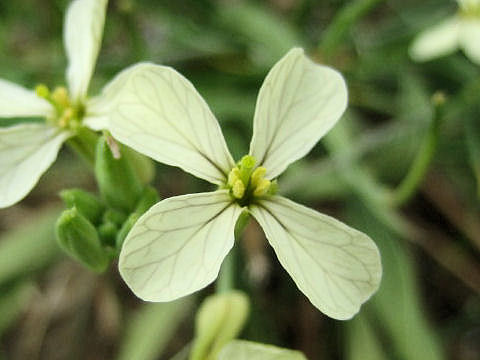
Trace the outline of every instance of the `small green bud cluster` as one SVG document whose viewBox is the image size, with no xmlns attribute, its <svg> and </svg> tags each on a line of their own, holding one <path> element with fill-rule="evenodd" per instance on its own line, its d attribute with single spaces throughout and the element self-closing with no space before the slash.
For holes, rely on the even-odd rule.
<svg viewBox="0 0 480 360">
<path fill-rule="evenodd" d="M 247 205 L 256 198 L 260 198 L 264 196 L 274 195 L 277 191 L 278 187 L 276 180 L 272 181 L 265 179 L 266 169 L 260 166 L 255 168 L 256 160 L 252 155 L 245 155 L 229 173 L 226 188 L 230 189 L 231 196 L 243 206 Z"/>
<path fill-rule="evenodd" d="M 63 212 L 56 224 L 56 231 L 57 239 L 62 249 L 68 254 L 87 267 L 97 272 L 104 272 L 112 260 L 117 256 L 128 233 L 140 216 L 152 206 L 159 201 L 159 195 L 153 187 L 145 184 L 135 171 L 130 159 L 136 158 L 132 156 L 122 156 L 132 150 L 123 146 L 119 146 L 120 157 L 114 157 L 104 136 L 98 140 L 96 151 L 95 174 L 100 192 L 100 197 L 79 189 L 71 189 L 62 191 L 60 195 L 68 209 Z"/>
<path fill-rule="evenodd" d="M 69 97 L 68 90 L 62 86 L 57 87 L 52 91 L 49 90 L 47 86 L 43 84 L 36 85 L 35 91 L 38 96 L 45 99 L 53 105 L 55 109 L 55 116 L 49 120 L 52 124 L 61 128 L 75 131 L 80 126 L 84 111 L 82 105 L 78 104 L 73 104 Z"/>
</svg>

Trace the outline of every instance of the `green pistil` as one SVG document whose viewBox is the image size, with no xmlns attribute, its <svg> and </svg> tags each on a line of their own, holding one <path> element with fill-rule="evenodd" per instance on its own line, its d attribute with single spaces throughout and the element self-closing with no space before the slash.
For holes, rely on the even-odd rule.
<svg viewBox="0 0 480 360">
<path fill-rule="evenodd" d="M 51 124 L 60 128 L 75 131 L 78 129 L 81 124 L 81 120 L 83 117 L 84 109 L 80 106 L 74 106 L 71 101 L 69 96 L 68 91 L 65 87 L 57 87 L 51 92 L 46 85 L 40 84 L 35 89 L 38 96 L 45 99 L 52 104 L 55 109 L 55 115 L 51 118 L 47 119 Z"/>
<path fill-rule="evenodd" d="M 265 179 L 266 169 L 263 167 L 255 167 L 256 161 L 254 157 L 246 154 L 239 162 L 229 173 L 227 183 L 224 188 L 230 189 L 231 197 L 242 206 L 247 206 L 254 201 L 259 198 L 275 194 L 278 188 L 277 182 Z"/>
</svg>

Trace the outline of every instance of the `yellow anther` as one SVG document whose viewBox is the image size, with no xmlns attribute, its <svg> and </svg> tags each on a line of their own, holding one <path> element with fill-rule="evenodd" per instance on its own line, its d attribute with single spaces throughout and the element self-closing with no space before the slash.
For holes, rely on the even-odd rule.
<svg viewBox="0 0 480 360">
<path fill-rule="evenodd" d="M 238 180 L 240 180 L 240 170 L 236 167 L 230 171 L 230 172 L 228 176 L 228 185 L 232 187 L 236 182 Z"/>
<path fill-rule="evenodd" d="M 253 194 L 254 196 L 259 197 L 264 196 L 268 191 L 271 185 L 271 181 L 266 179 L 262 179 L 255 188 Z"/>
<path fill-rule="evenodd" d="M 38 96 L 45 99 L 48 99 L 50 95 L 50 92 L 47 86 L 43 84 L 40 84 L 35 87 L 35 91 L 37 95 Z"/>
<path fill-rule="evenodd" d="M 64 110 L 58 122 L 58 125 L 61 127 L 66 127 L 69 125 L 70 121 L 74 116 L 74 111 L 72 108 L 68 108 Z"/>
<path fill-rule="evenodd" d="M 244 196 L 245 192 L 245 186 L 243 182 L 239 179 L 238 180 L 237 179 L 233 185 L 232 189 L 232 193 L 233 195 L 236 199 L 240 199 Z"/>
<path fill-rule="evenodd" d="M 53 92 L 51 97 L 54 102 L 62 107 L 68 107 L 70 106 L 70 102 L 67 89 L 64 87 L 57 87 Z"/>
<path fill-rule="evenodd" d="M 250 179 L 251 186 L 255 188 L 260 182 L 264 177 L 266 173 L 266 168 L 264 167 L 257 167 L 253 172 L 251 176 L 251 181 Z"/>
</svg>

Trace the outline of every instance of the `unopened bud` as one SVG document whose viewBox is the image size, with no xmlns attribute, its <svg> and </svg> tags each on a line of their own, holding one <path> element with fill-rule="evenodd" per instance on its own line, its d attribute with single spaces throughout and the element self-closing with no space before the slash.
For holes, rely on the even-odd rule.
<svg viewBox="0 0 480 360">
<path fill-rule="evenodd" d="M 129 213 L 133 210 L 142 193 L 143 188 L 141 182 L 128 159 L 123 156 L 116 160 L 103 136 L 98 141 L 96 152 L 95 173 L 101 194 L 107 204 L 114 208 L 123 210 Z M 120 149 L 122 152 L 122 147 L 120 144 Z"/>
<path fill-rule="evenodd" d="M 136 206 L 135 211 L 137 213 L 140 215 L 144 213 L 154 205 L 159 202 L 160 198 L 158 193 L 153 187 L 149 186 L 147 186 L 143 191 L 143 192 Z"/>
<path fill-rule="evenodd" d="M 118 232 L 116 238 L 115 245 L 117 250 L 120 251 L 121 248 L 126 237 L 135 223 L 136 223 L 140 216 L 139 214 L 134 212 L 135 213 L 130 214 L 130 215 L 124 223 L 121 228 Z"/>
<path fill-rule="evenodd" d="M 213 295 L 206 298 L 202 304 L 196 316 L 195 329 L 195 338 L 190 359 L 192 360 L 217 359 L 218 354 L 224 345 L 235 338 L 243 328 L 249 312 L 249 302 L 247 296 L 243 293 L 239 291 L 230 291 L 230 292 Z"/>
<path fill-rule="evenodd" d="M 93 224 L 98 224 L 101 220 L 101 218 L 105 208 L 103 204 L 97 197 L 90 193 L 81 189 L 68 189 L 60 192 L 60 196 L 68 208 L 74 207 Z"/>
<path fill-rule="evenodd" d="M 108 254 L 103 248 L 95 227 L 89 222 L 87 218 L 80 214 L 74 206 L 72 209 L 65 210 L 57 221 L 56 226 L 56 235 L 58 243 L 65 252 L 92 270 L 99 272 L 105 271 L 110 262 Z"/>
</svg>

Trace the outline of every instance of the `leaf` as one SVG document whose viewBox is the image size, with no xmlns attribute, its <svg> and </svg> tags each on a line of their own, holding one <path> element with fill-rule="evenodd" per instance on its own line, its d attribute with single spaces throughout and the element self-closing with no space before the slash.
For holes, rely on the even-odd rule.
<svg viewBox="0 0 480 360">
<path fill-rule="evenodd" d="M 0 79 L 0 117 L 10 117 L 49 116 L 54 110 L 52 106 L 45 100 L 39 97 L 32 91 L 26 89 L 21 86 L 5 80 Z"/>
<path fill-rule="evenodd" d="M 22 199 L 28 194 L 38 181 L 40 177 L 51 165 L 55 161 L 58 152 L 62 144 L 70 135 L 68 132 L 59 130 L 53 127 L 42 124 L 23 124 L 6 128 L 0 128 L 0 152 L 2 155 L 0 159 L 0 208 L 11 206 Z"/>
<path fill-rule="evenodd" d="M 94 69 L 98 54 L 100 49 L 104 26 L 106 9 L 108 0 L 74 0 L 69 7 L 66 14 L 64 28 L 64 43 L 69 63 L 66 74 L 70 92 L 74 100 L 78 102 L 84 100 L 87 94 L 88 88 Z"/>
<path fill-rule="evenodd" d="M 118 76 L 118 84 L 112 81 L 107 90 L 109 98 L 114 98 L 113 93 L 118 92 L 108 123 L 109 130 L 115 138 L 139 152 L 165 164 L 177 166 L 194 175 L 215 184 L 224 182 L 228 173 L 234 165 L 218 123 L 205 102 L 188 80 L 171 68 L 152 64 L 140 64 Z"/>
<path fill-rule="evenodd" d="M 298 287 L 320 311 L 333 318 L 341 320 L 349 319 L 358 312 L 360 307 L 378 288 L 382 272 L 379 252 L 374 242 L 366 235 L 330 217 L 279 196 L 264 199 L 250 208 L 252 214 L 262 227 L 270 244 L 274 249 L 280 262 L 293 279 Z"/>
<path fill-rule="evenodd" d="M 419 34 L 412 44 L 409 50 L 410 56 L 416 61 L 426 61 L 453 53 L 458 48 L 459 40 L 460 23 L 459 19 L 456 17 L 451 17 Z"/>
<path fill-rule="evenodd" d="M 29 274 L 34 274 L 50 264 L 59 257 L 61 252 L 55 240 L 54 227 L 55 221 L 58 217 L 59 213 L 57 209 L 39 213 L 34 217 L 24 221 L 18 229 L 6 232 L 0 237 L 0 285 L 3 285 L 19 277 Z"/>
<path fill-rule="evenodd" d="M 301 352 L 280 348 L 275 346 L 240 340 L 235 340 L 226 345 L 219 354 L 218 360 L 307 360 L 305 356 Z"/>
<path fill-rule="evenodd" d="M 333 69 L 313 63 L 304 54 L 303 49 L 295 48 L 288 52 L 271 70 L 267 76 L 260 90 L 255 111 L 253 136 L 250 146 L 250 154 L 256 158 L 259 164 L 267 169 L 266 177 L 272 180 L 284 171 L 289 164 L 306 155 L 325 133 L 331 129 L 343 113 L 347 103 L 347 92 L 345 83 L 341 75 Z"/>
<path fill-rule="evenodd" d="M 119 264 L 120 273 L 127 284 L 138 297 L 148 301 L 170 301 L 192 293 L 208 285 L 216 279 L 222 262 L 234 243 L 234 229 L 236 221 L 242 210 L 238 205 L 232 203 L 227 190 L 221 190 L 216 192 L 191 194 L 169 198 L 158 203 L 145 213 L 134 226 L 124 242 L 120 255 Z"/>
<path fill-rule="evenodd" d="M 375 215 L 370 209 L 366 207 L 363 201 L 350 201 L 347 206 L 354 225 L 362 229 L 368 229 L 369 233 L 375 238 L 381 252 L 384 272 L 382 283 L 378 291 L 366 308 L 368 314 L 372 313 L 372 319 L 368 318 L 373 328 L 377 330 L 377 337 L 388 343 L 384 350 L 395 359 L 422 360 L 438 360 L 445 359 L 445 355 L 438 337 L 433 328 L 428 322 L 426 316 L 428 307 L 426 302 L 422 304 L 417 281 L 420 276 L 410 258 L 411 254 L 407 252 L 400 239 L 387 227 L 376 219 Z"/>
</svg>

